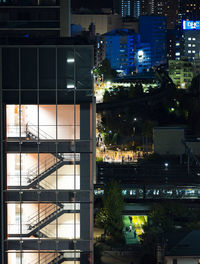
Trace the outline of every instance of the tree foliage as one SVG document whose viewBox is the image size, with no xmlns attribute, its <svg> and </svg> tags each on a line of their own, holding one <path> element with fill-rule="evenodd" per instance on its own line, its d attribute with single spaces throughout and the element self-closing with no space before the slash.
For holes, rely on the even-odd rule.
<svg viewBox="0 0 200 264">
<path fill-rule="evenodd" d="M 103 80 L 106 81 L 110 81 L 117 76 L 117 72 L 113 69 L 111 67 L 110 61 L 108 59 L 104 59 L 102 62 L 101 66 L 95 70 L 95 74 L 102 75 L 103 75 Z"/>
<path fill-rule="evenodd" d="M 123 239 L 122 236 L 123 223 L 122 219 L 122 215 L 124 204 L 124 202 L 120 186 L 119 185 L 116 181 L 111 181 L 106 185 L 103 197 L 103 207 L 99 212 L 96 217 L 95 222 L 97 224 L 104 227 L 105 233 L 106 234 L 110 234 L 113 239 L 114 240 L 119 242 Z"/>
</svg>

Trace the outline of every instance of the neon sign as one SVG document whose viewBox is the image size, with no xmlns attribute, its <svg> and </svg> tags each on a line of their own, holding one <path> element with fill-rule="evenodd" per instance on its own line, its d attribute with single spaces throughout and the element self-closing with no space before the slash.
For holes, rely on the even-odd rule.
<svg viewBox="0 0 200 264">
<path fill-rule="evenodd" d="M 183 24 L 183 29 L 186 30 L 200 30 L 200 21 L 185 21 L 184 19 Z"/>
</svg>

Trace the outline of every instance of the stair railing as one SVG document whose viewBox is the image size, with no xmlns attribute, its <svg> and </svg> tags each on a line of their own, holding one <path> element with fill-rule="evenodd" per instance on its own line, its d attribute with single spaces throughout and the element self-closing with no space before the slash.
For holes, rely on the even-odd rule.
<svg viewBox="0 0 200 264">
<path fill-rule="evenodd" d="M 42 264 L 57 263 L 53 261 L 56 260 L 58 257 L 59 259 L 64 255 L 62 254 L 58 254 L 60 255 L 53 253 L 49 253 L 47 254 L 44 256 L 43 256 L 39 259 L 38 257 L 31 262 L 27 263 L 30 264 L 38 264 L 38 263 Z"/>
<path fill-rule="evenodd" d="M 50 205 L 46 208 L 43 210 L 39 212 L 38 211 L 28 219 L 29 230 L 33 229 L 36 226 L 42 223 L 46 220 L 54 213 L 59 212 L 62 208 L 58 206 L 54 205 L 56 204 L 52 204 Z"/>
<path fill-rule="evenodd" d="M 54 157 L 50 157 L 41 162 L 39 162 L 39 166 L 37 165 L 35 165 L 28 169 L 27 174 L 27 180 L 29 183 L 36 179 L 44 173 L 51 169 L 53 167 L 61 163 L 63 161 L 59 159 L 59 160 Z M 38 173 L 39 171 L 39 175 Z"/>
<path fill-rule="evenodd" d="M 37 139 L 38 139 L 38 135 L 39 133 L 39 138 L 42 139 L 55 139 L 55 138 L 51 136 L 40 128 L 40 126 L 32 124 L 33 123 L 28 122 L 26 125 L 26 134 L 27 136 L 31 134 Z M 39 132 L 38 130 L 39 128 Z"/>
</svg>

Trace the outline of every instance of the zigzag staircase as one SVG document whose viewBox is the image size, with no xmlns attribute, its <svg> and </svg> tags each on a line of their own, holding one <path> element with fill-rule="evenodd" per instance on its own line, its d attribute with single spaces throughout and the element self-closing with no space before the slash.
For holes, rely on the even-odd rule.
<svg viewBox="0 0 200 264">
<path fill-rule="evenodd" d="M 58 264 L 63 263 L 66 259 L 64 258 L 64 254 L 62 253 L 57 254 L 49 253 L 48 254 L 40 258 L 41 259 L 36 258 L 33 262 L 27 264 L 39 264 L 37 263 L 44 264 L 53 264 L 57 263 Z"/>
</svg>

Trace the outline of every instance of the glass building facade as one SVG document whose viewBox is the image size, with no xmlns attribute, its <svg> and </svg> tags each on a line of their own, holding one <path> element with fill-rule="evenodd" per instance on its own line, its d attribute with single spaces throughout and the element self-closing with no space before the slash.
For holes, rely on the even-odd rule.
<svg viewBox="0 0 200 264">
<path fill-rule="evenodd" d="M 45 264 L 52 263 L 81 264 L 92 263 L 93 239 L 93 179 L 95 168 L 94 115 L 93 81 L 91 72 L 93 59 L 93 49 L 89 46 L 57 45 L 37 46 L 0 46 L 1 104 L 1 204 L 1 264 Z"/>
</svg>

